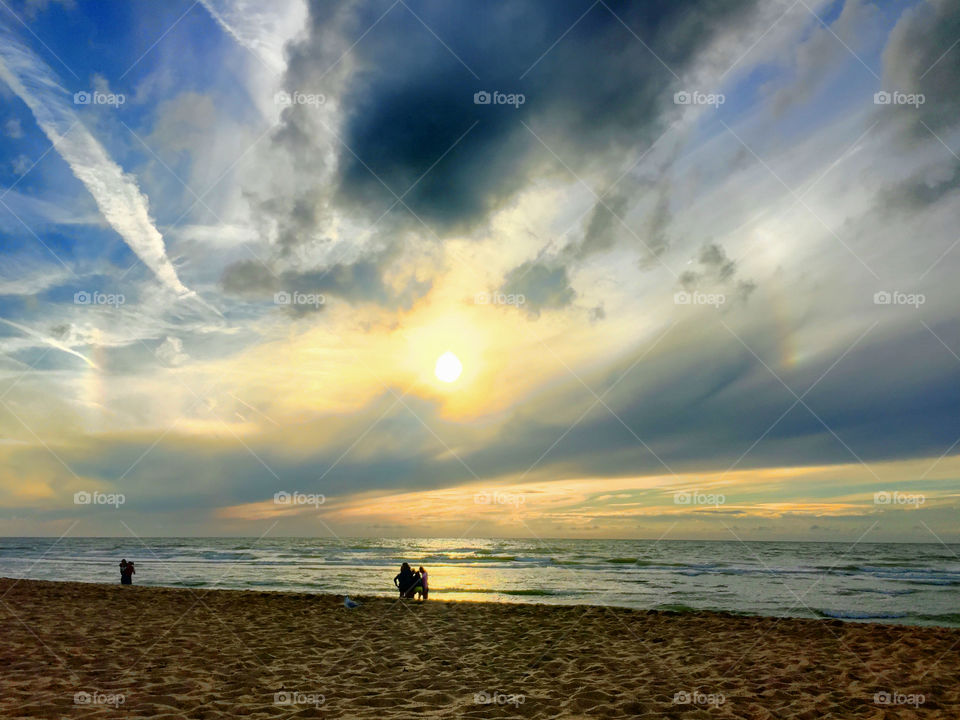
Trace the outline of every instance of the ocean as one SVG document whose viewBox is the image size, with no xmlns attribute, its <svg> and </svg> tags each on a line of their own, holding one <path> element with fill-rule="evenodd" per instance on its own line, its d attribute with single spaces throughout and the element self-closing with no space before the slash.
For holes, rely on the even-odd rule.
<svg viewBox="0 0 960 720">
<path fill-rule="evenodd" d="M 921 544 L 784 542 L 597 540 L 311 538 L 128 538 L 0 538 L 0 577 L 118 583 L 120 558 L 136 561 L 135 585 L 394 596 L 392 580 L 403 560 L 429 570 L 431 599 L 586 604 L 683 611 L 706 609 L 749 614 L 960 627 L 960 545 Z"/>
</svg>

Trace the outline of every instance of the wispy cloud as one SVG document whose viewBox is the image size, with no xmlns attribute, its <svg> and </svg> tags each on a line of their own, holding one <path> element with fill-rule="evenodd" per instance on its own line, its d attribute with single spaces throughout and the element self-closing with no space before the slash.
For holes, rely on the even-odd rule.
<svg viewBox="0 0 960 720">
<path fill-rule="evenodd" d="M 8 28 L 0 28 L 0 77 L 30 109 L 39 126 L 74 173 L 91 194 L 104 217 L 135 253 L 163 284 L 181 296 L 194 296 L 193 292 L 182 283 L 166 252 L 163 237 L 150 218 L 147 198 L 140 190 L 135 179 L 114 162 L 103 147 L 84 126 L 68 104 L 68 92 L 59 83 L 48 65 L 14 36 Z"/>
<path fill-rule="evenodd" d="M 0 321 L 34 338 L 51 347 L 81 359 L 89 366 L 93 368 L 97 367 L 94 362 L 84 355 L 70 347 L 50 337 L 32 329 L 15 322 L 0 317 Z"/>
<path fill-rule="evenodd" d="M 268 7 L 253 0 L 199 0 L 202 5 L 225 31 L 229 34 L 241 45 L 249 50 L 270 70 L 278 73 L 284 68 L 283 45 L 292 34 L 294 29 L 301 26 L 306 13 L 302 3 L 287 3 L 285 8 L 282 3 L 271 3 Z"/>
</svg>

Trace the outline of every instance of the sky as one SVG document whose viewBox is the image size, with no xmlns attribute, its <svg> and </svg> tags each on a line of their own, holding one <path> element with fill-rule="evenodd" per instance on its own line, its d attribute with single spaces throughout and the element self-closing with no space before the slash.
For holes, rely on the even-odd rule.
<svg viewBox="0 0 960 720">
<path fill-rule="evenodd" d="M 446 2 L 439 0 L 189 0 L 153 3 L 71 0 L 6 0 L 0 14 L 0 535 L 137 535 L 553 537 L 942 542 L 960 541 L 960 286 L 955 280 L 960 264 L 960 8 L 946 0 L 717 0 Z"/>
</svg>

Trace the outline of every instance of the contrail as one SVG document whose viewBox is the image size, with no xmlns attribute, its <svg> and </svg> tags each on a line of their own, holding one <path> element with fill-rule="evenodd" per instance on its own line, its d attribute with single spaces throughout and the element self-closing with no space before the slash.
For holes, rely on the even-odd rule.
<svg viewBox="0 0 960 720">
<path fill-rule="evenodd" d="M 260 0 L 198 0 L 214 20 L 242 46 L 251 51 L 270 70 L 277 74 L 281 73 L 285 66 L 283 47 L 286 41 L 305 23 L 305 3 L 288 3 L 274 2 L 267 5 Z"/>
<path fill-rule="evenodd" d="M 166 253 L 163 237 L 154 225 L 149 215 L 147 198 L 140 190 L 134 178 L 113 161 L 102 146 L 80 122 L 68 102 L 68 91 L 61 87 L 49 66 L 16 38 L 5 26 L 0 31 L 0 77 L 30 109 L 39 126 L 74 173 L 91 194 L 105 219 L 161 282 L 182 297 L 195 296 L 180 280 Z"/>
<path fill-rule="evenodd" d="M 0 317 L 0 321 L 25 333 L 56 349 L 82 359 L 89 366 L 96 369 L 98 367 L 89 358 L 68 346 L 48 336 L 46 336 L 32 329 L 9 320 Z"/>
</svg>

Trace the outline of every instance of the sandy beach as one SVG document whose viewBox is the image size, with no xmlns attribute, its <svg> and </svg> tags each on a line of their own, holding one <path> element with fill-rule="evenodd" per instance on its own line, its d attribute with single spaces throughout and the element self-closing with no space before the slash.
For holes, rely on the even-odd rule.
<svg viewBox="0 0 960 720">
<path fill-rule="evenodd" d="M 960 716 L 960 630 L 699 613 L 652 612 L 584 606 L 400 601 L 390 598 L 360 598 L 362 607 L 348 611 L 335 596 L 217 590 L 199 590 L 0 579 L 0 717 L 324 718 L 499 717 L 564 718 L 625 717 L 658 718 L 955 718 Z"/>
</svg>

